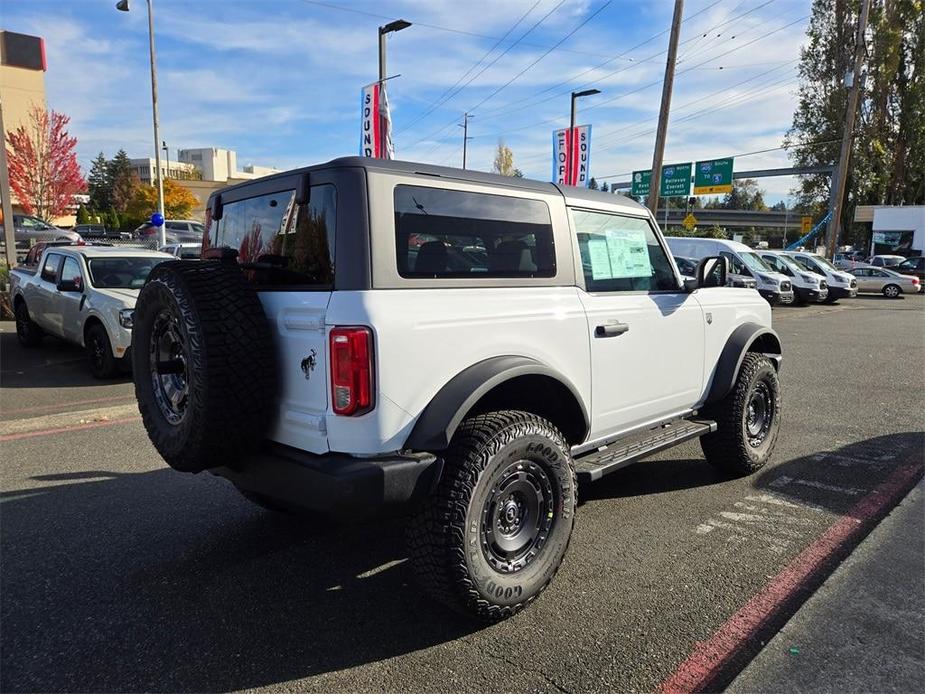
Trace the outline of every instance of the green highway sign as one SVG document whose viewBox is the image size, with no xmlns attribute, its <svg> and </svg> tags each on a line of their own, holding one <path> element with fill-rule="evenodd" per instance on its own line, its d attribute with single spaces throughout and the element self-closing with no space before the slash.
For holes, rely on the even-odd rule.
<svg viewBox="0 0 925 694">
<path fill-rule="evenodd" d="M 725 193 L 731 192 L 733 187 L 733 157 L 713 160 L 701 161 L 696 162 L 694 186 L 694 195 L 701 195 Z"/>
<path fill-rule="evenodd" d="M 687 197 L 690 193 L 692 163 L 684 163 L 685 164 L 666 165 L 662 167 L 662 174 L 660 182 L 660 197 Z M 632 196 L 648 197 L 651 181 L 651 169 L 643 171 L 634 171 L 632 175 L 631 192 Z"/>
</svg>

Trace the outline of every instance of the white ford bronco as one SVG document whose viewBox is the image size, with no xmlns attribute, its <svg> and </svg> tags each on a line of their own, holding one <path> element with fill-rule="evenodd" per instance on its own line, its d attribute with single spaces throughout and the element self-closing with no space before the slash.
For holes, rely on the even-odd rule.
<svg viewBox="0 0 925 694">
<path fill-rule="evenodd" d="M 424 588 L 444 603 L 491 621 L 507 617 L 530 603 L 548 585 L 565 555 L 575 518 L 580 486 L 669 446 L 699 437 L 707 461 L 730 475 L 748 474 L 766 464 L 779 432 L 781 343 L 771 327 L 770 306 L 756 291 L 725 287 L 726 260 L 705 257 L 694 280 L 683 280 L 648 210 L 622 196 L 515 178 L 403 162 L 345 158 L 223 189 L 210 197 L 202 261 L 169 261 L 156 266 L 141 293 L 134 316 L 133 376 L 143 421 L 154 445 L 172 467 L 185 472 L 209 471 L 229 480 L 250 499 L 272 509 L 312 511 L 348 520 L 396 510 L 409 515 L 409 555 Z"/>
</svg>

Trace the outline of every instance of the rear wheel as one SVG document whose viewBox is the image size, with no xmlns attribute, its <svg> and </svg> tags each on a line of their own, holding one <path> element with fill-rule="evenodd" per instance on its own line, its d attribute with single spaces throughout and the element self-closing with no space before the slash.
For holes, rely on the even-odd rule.
<svg viewBox="0 0 925 694">
<path fill-rule="evenodd" d="M 41 342 L 44 333 L 40 327 L 32 321 L 26 304 L 24 300 L 21 300 L 16 303 L 15 309 L 16 329 L 18 340 L 23 347 L 31 348 L 38 346 Z"/>
<path fill-rule="evenodd" d="M 513 410 L 482 414 L 462 422 L 445 457 L 445 466 L 440 484 L 419 515 L 411 522 L 408 532 L 409 549 L 415 571 L 425 590 L 444 604 L 487 621 L 496 621 L 515 614 L 535 599 L 552 580 L 566 552 L 573 527 L 577 483 L 567 443 L 552 424 L 532 414 Z"/>
<path fill-rule="evenodd" d="M 901 288 L 897 285 L 893 284 L 889 284 L 882 288 L 883 295 L 888 298 L 896 298 L 902 293 Z"/>
<path fill-rule="evenodd" d="M 114 357 L 107 331 L 103 325 L 96 323 L 88 328 L 85 337 L 85 347 L 89 360 L 90 370 L 93 376 L 102 380 L 113 378 L 120 373 L 119 361 Z"/>
<path fill-rule="evenodd" d="M 780 389 L 777 373 L 771 361 L 762 354 L 748 353 L 744 358 L 736 381 L 731 392 L 722 400 L 704 409 L 703 414 L 717 421 L 717 431 L 700 438 L 702 449 L 708 462 L 730 475 L 739 476 L 750 474 L 764 466 L 772 453 L 779 432 L 780 416 Z"/>
</svg>

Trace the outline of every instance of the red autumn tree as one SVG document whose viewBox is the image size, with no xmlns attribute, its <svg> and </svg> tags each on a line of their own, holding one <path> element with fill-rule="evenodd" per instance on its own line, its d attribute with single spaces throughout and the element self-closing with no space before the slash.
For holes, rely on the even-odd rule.
<svg viewBox="0 0 925 694">
<path fill-rule="evenodd" d="M 66 127 L 70 120 L 69 116 L 35 106 L 30 113 L 30 121 L 13 131 L 6 133 L 6 137 L 10 183 L 13 194 L 28 214 L 32 214 L 50 223 L 56 217 L 65 215 L 73 204 L 74 195 L 85 191 L 87 186 L 80 170 L 75 151 L 77 140 L 68 134 Z"/>
</svg>

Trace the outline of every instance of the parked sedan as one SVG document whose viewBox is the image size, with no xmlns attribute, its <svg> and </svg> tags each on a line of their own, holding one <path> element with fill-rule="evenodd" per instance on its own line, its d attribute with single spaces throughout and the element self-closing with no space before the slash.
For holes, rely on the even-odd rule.
<svg viewBox="0 0 925 694">
<path fill-rule="evenodd" d="M 887 255 L 874 255 L 868 260 L 868 264 L 877 267 L 891 268 L 898 265 L 904 261 L 906 257 L 899 255 Z"/>
<path fill-rule="evenodd" d="M 197 260 L 201 258 L 202 248 L 201 243 L 177 243 L 164 245 L 158 251 L 173 255 L 178 258 L 186 260 L 193 259 Z"/>
<path fill-rule="evenodd" d="M 910 275 L 918 277 L 921 284 L 925 284 L 925 256 L 918 256 L 907 259 L 898 265 L 891 268 L 891 270 L 904 275 Z"/>
<path fill-rule="evenodd" d="M 190 220 L 165 220 L 165 240 L 167 244 L 186 243 L 201 243 L 205 229 L 201 223 Z M 135 229 L 135 236 L 144 241 L 156 241 L 158 236 L 158 227 L 146 222 Z"/>
<path fill-rule="evenodd" d="M 855 268 L 851 273 L 857 277 L 858 292 L 875 292 L 880 293 L 889 298 L 898 298 L 902 293 L 914 294 L 919 292 L 922 286 L 918 277 L 903 275 L 888 269 L 873 267 Z"/>
<path fill-rule="evenodd" d="M 39 241 L 71 241 L 76 242 L 81 240 L 81 236 L 73 231 L 58 228 L 34 216 L 19 214 L 13 215 L 15 241 L 17 248 L 27 248 L 32 244 Z"/>
</svg>

